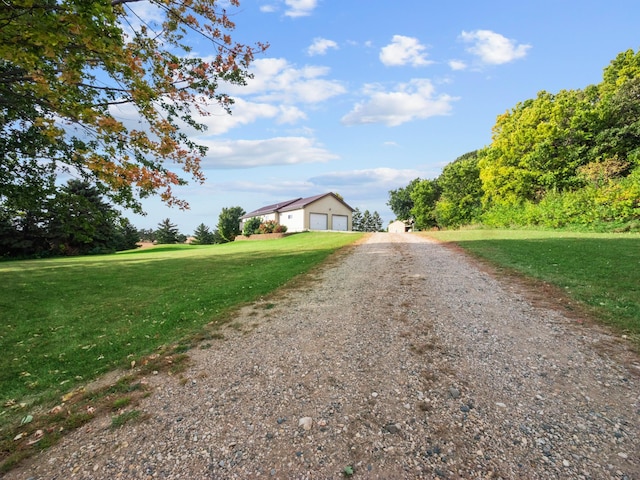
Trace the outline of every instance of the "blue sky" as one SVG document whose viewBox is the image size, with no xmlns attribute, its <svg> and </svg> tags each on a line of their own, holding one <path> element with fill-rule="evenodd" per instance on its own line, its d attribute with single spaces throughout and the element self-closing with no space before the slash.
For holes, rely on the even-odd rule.
<svg viewBox="0 0 640 480">
<path fill-rule="evenodd" d="M 471 1 L 433 2 L 426 0 L 242 0 L 239 8 L 227 7 L 236 27 L 233 38 L 243 43 L 268 42 L 271 47 L 252 64 L 253 78 L 246 87 L 228 89 L 236 100 L 231 117 L 217 110 L 201 120 L 208 125 L 208 132 L 193 137 L 210 149 L 202 164 L 208 181 L 203 185 L 193 183 L 175 191 L 192 206 L 187 212 L 164 206 L 157 198 L 143 203 L 148 216 L 125 213 L 138 228 L 155 228 L 164 218 L 168 218 L 189 236 L 201 222 L 213 229 L 223 207 L 240 206 L 248 211 L 283 200 L 329 192 L 339 193 L 351 207 L 380 212 L 385 226 L 395 218 L 387 205 L 389 190 L 405 186 L 414 178 L 436 178 L 444 166 L 464 153 L 489 145 L 496 116 L 543 90 L 579 89 L 601 81 L 603 68 L 621 51 L 640 48 L 640 3 L 636 0 L 592 1 Z M 154 15 L 141 4 L 132 4 L 141 17 Z M 196 54 L 208 56 L 205 44 L 196 42 Z"/>
</svg>

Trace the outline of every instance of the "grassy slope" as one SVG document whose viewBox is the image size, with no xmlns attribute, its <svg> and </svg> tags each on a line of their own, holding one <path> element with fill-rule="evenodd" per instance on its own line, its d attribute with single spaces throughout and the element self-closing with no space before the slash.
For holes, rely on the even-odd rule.
<svg viewBox="0 0 640 480">
<path fill-rule="evenodd" d="M 34 404 L 56 398 L 62 393 L 101 374 L 152 352 L 160 346 L 194 334 L 211 322 L 223 322 L 230 309 L 265 295 L 316 265 L 338 248 L 354 241 L 361 236 L 330 233 L 305 233 L 274 240 L 207 246 L 165 246 L 113 255 L 0 263 L 0 276 L 3 287 L 0 293 L 0 344 L 3 354 L 0 358 L 0 406 L 12 400 Z"/>
<path fill-rule="evenodd" d="M 591 309 L 600 319 L 640 341 L 640 234 L 608 234 L 526 230 L 460 230 L 454 231 L 428 232 L 428 235 L 439 240 L 454 242 L 475 255 L 486 259 L 496 264 L 561 287 L 571 296 Z"/>
</svg>

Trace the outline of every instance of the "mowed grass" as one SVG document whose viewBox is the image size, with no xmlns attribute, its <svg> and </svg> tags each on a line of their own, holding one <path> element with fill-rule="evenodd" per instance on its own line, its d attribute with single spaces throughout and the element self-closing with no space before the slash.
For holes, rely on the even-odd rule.
<svg viewBox="0 0 640 480">
<path fill-rule="evenodd" d="M 264 296 L 320 263 L 336 250 L 359 239 L 362 235 L 321 232 L 298 234 L 275 240 L 238 242 L 208 246 L 162 246 L 112 255 L 8 262 L 0 263 L 1 290 L 0 295 L 0 386 L 0 427 L 8 421 L 13 407 L 22 404 L 20 410 L 26 412 L 37 404 L 60 401 L 61 395 L 113 369 L 124 367 L 164 346 L 201 332 L 206 325 L 226 322 L 233 308 Z"/>
<path fill-rule="evenodd" d="M 485 259 L 499 266 L 549 283 L 561 288 L 571 297 L 588 307 L 593 314 L 601 320 L 633 338 L 636 344 L 640 346 L 640 234 L 634 233 L 615 234 L 581 233 L 560 231 L 516 230 L 480 230 L 469 230 L 428 232 L 427 235 L 442 241 L 454 242 L 474 255 Z"/>
</svg>

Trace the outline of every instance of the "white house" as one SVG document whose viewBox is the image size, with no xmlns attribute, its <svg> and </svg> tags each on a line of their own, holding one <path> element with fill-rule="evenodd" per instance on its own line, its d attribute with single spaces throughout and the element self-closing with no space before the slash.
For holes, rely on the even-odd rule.
<svg viewBox="0 0 640 480">
<path fill-rule="evenodd" d="M 242 224 L 251 218 L 260 217 L 262 221 L 272 220 L 287 227 L 287 232 L 300 232 L 310 230 L 352 231 L 352 214 L 354 209 L 333 193 L 326 193 L 306 198 L 297 198 L 266 206 L 248 213 L 241 218 Z"/>
</svg>

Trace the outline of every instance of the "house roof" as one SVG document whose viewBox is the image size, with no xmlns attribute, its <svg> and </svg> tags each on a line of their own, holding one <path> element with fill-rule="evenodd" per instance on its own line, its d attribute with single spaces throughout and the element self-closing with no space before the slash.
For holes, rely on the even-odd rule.
<svg viewBox="0 0 640 480">
<path fill-rule="evenodd" d="M 278 204 L 269 205 L 248 213 L 241 217 L 242 219 L 265 215 L 269 213 L 291 211 L 301 209 L 314 202 L 324 197 L 329 196 L 333 197 L 352 211 L 355 210 L 347 204 L 333 193 L 330 192 L 304 198 L 299 198 L 277 203 Z"/>
<path fill-rule="evenodd" d="M 242 219 L 265 215 L 279 211 L 284 207 L 298 201 L 302 199 L 300 197 L 294 199 L 281 202 L 274 204 L 265 206 L 253 211 L 246 214 L 241 217 Z"/>
</svg>

